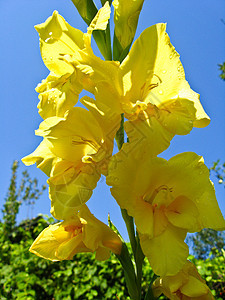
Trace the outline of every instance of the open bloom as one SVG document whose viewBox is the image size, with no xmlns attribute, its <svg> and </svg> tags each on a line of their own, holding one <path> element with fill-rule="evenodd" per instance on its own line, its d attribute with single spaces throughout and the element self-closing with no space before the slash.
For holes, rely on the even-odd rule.
<svg viewBox="0 0 225 300">
<path fill-rule="evenodd" d="M 23 162 L 28 165 L 36 163 L 38 167 L 44 171 L 50 177 L 48 181 L 49 185 L 49 193 L 51 200 L 51 212 L 56 219 L 64 219 L 70 215 L 73 215 L 77 209 L 91 197 L 92 191 L 96 186 L 101 174 L 107 174 L 108 161 L 112 154 L 114 137 L 120 125 L 120 119 L 107 119 L 105 115 L 98 110 L 90 98 L 89 103 L 91 112 L 79 107 L 72 108 L 65 114 L 64 118 L 56 117 L 50 117 L 41 123 L 39 128 L 36 132 L 36 134 L 43 136 L 44 140 L 34 152 L 23 159 Z"/>
<path fill-rule="evenodd" d="M 157 155 L 167 148 L 175 134 L 184 135 L 189 133 L 193 127 L 204 127 L 208 125 L 210 121 L 199 100 L 199 95 L 192 90 L 185 78 L 184 70 L 179 58 L 179 54 L 175 50 L 166 32 L 166 24 L 159 23 L 146 29 L 134 43 L 130 51 L 119 67 L 119 79 L 120 83 L 118 91 L 119 97 L 117 101 L 119 105 L 118 113 L 123 113 L 128 120 L 125 124 L 125 129 L 129 138 L 130 142 L 138 141 L 146 146 L 153 155 Z"/>
<path fill-rule="evenodd" d="M 30 247 L 31 252 L 41 257 L 54 261 L 67 260 L 72 259 L 75 254 L 81 252 L 96 252 L 96 259 L 101 260 L 105 260 L 109 258 L 110 254 L 110 250 L 116 254 L 120 254 L 122 243 L 118 235 L 111 229 L 92 215 L 86 205 L 83 205 L 78 214 L 79 215 L 74 215 L 62 222 L 52 225 L 51 225 L 42 231 Z"/>
<path fill-rule="evenodd" d="M 190 152 L 180 154 L 167 161 L 164 158 L 152 157 L 145 155 L 134 156 L 134 150 L 127 154 L 122 151 L 114 156 L 109 166 L 109 174 L 107 177 L 107 184 L 112 186 L 111 193 L 117 201 L 121 208 L 127 209 L 129 215 L 133 216 L 139 233 L 142 250 L 149 260 L 154 272 L 158 275 L 163 276 L 176 274 L 180 270 L 184 264 L 188 255 L 188 248 L 184 241 L 187 232 L 192 232 L 199 231 L 205 227 L 221 230 L 225 228 L 225 221 L 221 213 L 216 200 L 214 188 L 209 178 L 209 173 L 208 168 L 204 165 L 202 157 Z"/>
<path fill-rule="evenodd" d="M 214 298 L 205 282 L 201 277 L 198 272 L 195 266 L 189 261 L 187 261 L 183 268 L 180 272 L 173 276 L 169 276 L 157 278 L 152 287 L 153 291 L 155 297 L 159 297 L 163 293 L 167 297 L 172 300 L 180 300 L 178 299 L 187 300 L 213 300 Z"/>
<path fill-rule="evenodd" d="M 43 23 L 35 27 L 39 34 L 40 38 L 40 46 L 42 58 L 45 64 L 50 71 L 50 75 L 38 85 L 36 90 L 40 93 L 39 97 L 40 101 L 38 105 L 40 115 L 45 119 L 52 116 L 63 117 L 65 112 L 77 103 L 80 92 L 84 89 L 94 94 L 95 87 L 98 82 L 105 82 L 109 84 L 113 79 L 114 85 L 118 79 L 118 63 L 110 61 L 104 61 L 94 55 L 91 46 L 91 38 L 93 30 L 105 30 L 110 16 L 110 8 L 108 2 L 100 9 L 88 28 L 87 34 L 69 25 L 57 11 Z"/>
</svg>

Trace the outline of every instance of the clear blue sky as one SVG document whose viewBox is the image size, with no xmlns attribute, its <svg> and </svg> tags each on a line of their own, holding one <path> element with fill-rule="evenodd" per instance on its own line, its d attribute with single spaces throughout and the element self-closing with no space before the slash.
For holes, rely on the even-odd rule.
<svg viewBox="0 0 225 300">
<path fill-rule="evenodd" d="M 225 61 L 225 26 L 221 20 L 225 18 L 224 9 L 225 0 L 206 0 L 202 1 L 190 0 L 186 1 L 174 0 L 146 0 L 140 17 L 136 37 L 146 28 L 158 22 L 166 22 L 171 41 L 179 53 L 186 72 L 186 77 L 192 88 L 201 95 L 201 101 L 206 111 L 211 118 L 211 124 L 203 129 L 194 129 L 188 136 L 177 136 L 172 140 L 170 148 L 161 155 L 165 158 L 169 158 L 174 155 L 186 151 L 193 151 L 205 158 L 205 163 L 209 166 L 219 158 L 225 162 L 225 123 L 224 119 L 225 111 L 225 83 L 219 78 L 218 63 Z M 56 9 L 73 26 L 85 32 L 86 26 L 79 16 L 70 0 L 0 0 L 0 38 L 1 70 L 0 74 L 1 100 L 0 104 L 2 136 L 1 141 L 1 178 L 0 182 L 1 200 L 1 207 L 9 184 L 10 174 L 10 168 L 13 160 L 19 160 L 24 156 L 32 152 L 42 139 L 34 135 L 34 131 L 41 121 L 37 110 L 38 96 L 34 89 L 39 82 L 49 74 L 41 59 L 39 48 L 38 36 L 33 25 L 44 22 Z M 109 211 L 112 220 L 124 234 L 124 226 L 119 215 L 120 211 L 115 201 L 110 195 L 109 189 L 102 178 L 93 196 L 87 203 L 92 212 L 102 221 L 107 222 L 107 215 Z M 49 214 L 50 202 L 46 192 L 34 207 L 33 217 L 39 213 Z M 21 164 L 20 171 L 27 169 L 31 175 L 37 177 L 40 183 L 45 184 L 47 177 L 34 166 L 27 168 Z M 224 189 L 221 185 L 215 184 L 218 201 L 222 211 L 225 216 L 225 206 Z M 19 220 L 27 217 L 27 207 L 22 207 L 19 216 Z"/>
</svg>

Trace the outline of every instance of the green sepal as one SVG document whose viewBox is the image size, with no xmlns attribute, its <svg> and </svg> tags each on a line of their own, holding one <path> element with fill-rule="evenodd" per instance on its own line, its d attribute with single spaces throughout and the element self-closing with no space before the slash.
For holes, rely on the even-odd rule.
<svg viewBox="0 0 225 300">
<path fill-rule="evenodd" d="M 87 25 L 89 26 L 91 22 L 95 16 L 97 14 L 98 10 L 93 1 L 91 0 L 71 0 L 77 9 L 80 15 Z"/>
<path fill-rule="evenodd" d="M 106 60 L 112 60 L 112 56 L 111 45 L 107 43 L 108 38 L 106 36 L 107 28 L 105 31 L 99 30 L 94 30 L 92 34 L 99 49 L 101 53 L 105 59 Z M 109 24 L 107 27 L 108 28 Z"/>
<path fill-rule="evenodd" d="M 137 231 L 136 234 L 136 248 L 135 257 L 137 280 L 137 284 L 139 291 L 139 292 L 141 296 L 142 279 L 142 271 L 143 263 L 145 256 L 143 253 L 140 243 L 140 241 L 139 236 Z"/>
<path fill-rule="evenodd" d="M 118 61 L 121 63 L 127 55 L 129 52 L 132 42 L 124 49 L 122 47 L 118 39 L 115 34 L 115 32 L 114 32 L 113 49 L 113 60 Z"/>
</svg>

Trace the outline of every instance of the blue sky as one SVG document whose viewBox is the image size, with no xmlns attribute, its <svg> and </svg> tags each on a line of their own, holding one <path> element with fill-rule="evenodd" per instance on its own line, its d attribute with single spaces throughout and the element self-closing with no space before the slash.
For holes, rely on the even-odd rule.
<svg viewBox="0 0 225 300">
<path fill-rule="evenodd" d="M 1 158 L 1 178 L 0 182 L 1 200 L 1 207 L 9 184 L 10 170 L 13 160 L 19 160 L 24 156 L 32 152 L 42 140 L 34 135 L 34 131 L 42 120 L 39 116 L 37 110 L 38 96 L 34 89 L 39 82 L 49 74 L 41 59 L 39 48 L 38 35 L 33 26 L 43 22 L 56 10 L 74 27 L 86 32 L 86 25 L 82 20 L 70 0 L 19 0 L 0 0 L 0 40 L 1 70 L 0 74 L 1 96 L 0 109 L 2 113 L 1 120 L 2 135 Z M 219 158 L 223 163 L 225 159 L 225 124 L 224 120 L 225 104 L 224 98 L 225 94 L 225 83 L 219 77 L 218 64 L 225 61 L 225 26 L 221 20 L 225 18 L 224 11 L 224 0 L 187 1 L 173 0 L 146 0 L 140 17 L 136 37 L 147 27 L 159 22 L 166 22 L 169 35 L 172 43 L 180 54 L 187 78 L 193 90 L 200 93 L 202 104 L 211 119 L 211 124 L 203 129 L 193 129 L 188 136 L 177 136 L 172 140 L 171 145 L 161 156 L 167 159 L 176 154 L 186 151 L 193 151 L 204 157 L 207 166 L 211 166 L 213 162 Z M 112 221 L 116 224 L 121 232 L 125 232 L 124 226 L 119 215 L 120 211 L 115 201 L 110 195 L 109 189 L 102 178 L 91 200 L 87 203 L 92 212 L 102 221 L 107 222 L 107 214 L 110 213 Z M 49 214 L 50 206 L 47 191 L 37 203 L 33 212 L 33 217 L 39 213 Z M 39 179 L 40 184 L 45 184 L 47 177 L 34 166 L 27 168 L 21 164 L 20 171 L 27 169 L 31 175 Z M 224 187 L 215 184 L 217 198 L 222 211 L 225 216 Z M 19 220 L 27 217 L 27 207 L 22 207 L 19 216 Z"/>
</svg>

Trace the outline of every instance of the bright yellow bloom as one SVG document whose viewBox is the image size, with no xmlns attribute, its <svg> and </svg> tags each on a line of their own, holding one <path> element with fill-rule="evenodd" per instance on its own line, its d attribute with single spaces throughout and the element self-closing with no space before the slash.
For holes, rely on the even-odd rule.
<svg viewBox="0 0 225 300">
<path fill-rule="evenodd" d="M 190 152 L 180 154 L 167 161 L 162 158 L 157 157 L 153 158 L 143 153 L 138 157 L 134 150 L 128 153 L 122 151 L 114 156 L 109 166 L 109 174 L 107 178 L 107 184 L 112 186 L 111 193 L 117 201 L 121 208 L 125 208 L 129 215 L 133 216 L 138 230 L 140 234 L 140 239 L 143 252 L 147 256 L 154 271 L 158 275 L 162 276 L 175 274 L 181 269 L 185 262 L 188 255 L 188 248 L 184 241 L 187 232 L 192 232 L 199 231 L 204 228 L 210 228 L 221 230 L 225 228 L 225 221 L 218 206 L 213 185 L 209 179 L 209 173 L 208 168 L 204 165 L 202 157 Z"/>
<path fill-rule="evenodd" d="M 52 225 L 51 225 L 41 232 L 30 248 L 31 252 L 39 256 L 53 261 L 68 260 L 72 259 L 74 255 L 80 252 L 96 252 L 96 259 L 101 260 L 105 260 L 109 258 L 110 254 L 110 250 L 116 254 L 120 254 L 122 243 L 118 235 L 111 229 L 96 218 L 90 212 L 86 205 L 83 205 L 78 214 L 71 217 L 62 222 Z"/>
<path fill-rule="evenodd" d="M 33 153 L 23 159 L 23 162 L 27 165 L 35 164 L 50 177 L 48 181 L 49 185 L 49 193 L 51 201 L 51 212 L 56 219 L 64 219 L 75 213 L 77 209 L 91 197 L 92 191 L 96 186 L 101 174 L 107 174 L 108 161 L 112 154 L 114 137 L 120 125 L 120 119 L 116 118 L 108 119 L 95 105 L 93 100 L 87 99 L 91 112 L 79 107 L 70 109 L 66 114 L 64 118 L 55 117 L 51 117 L 42 122 L 36 133 L 44 137 L 44 141 L 39 146 Z"/>
<path fill-rule="evenodd" d="M 134 38 L 137 26 L 139 15 L 141 11 L 144 0 L 115 0 L 113 1 L 114 11 L 114 18 L 115 30 L 115 34 L 119 42 L 123 49 L 127 48 L 130 45 Z"/>
<path fill-rule="evenodd" d="M 184 70 L 180 61 L 179 56 L 172 45 L 166 31 L 166 25 L 161 23 L 147 28 L 135 42 L 126 58 L 122 63 L 120 67 L 123 79 L 123 97 L 121 101 L 124 111 L 129 119 L 138 119 L 140 113 L 147 117 L 153 116 L 158 119 L 161 124 L 167 128 L 167 130 L 175 134 L 186 134 L 191 130 L 193 125 L 197 127 L 203 127 L 209 124 L 209 118 L 205 113 L 199 101 L 199 95 L 192 91 L 185 78 Z"/>
<path fill-rule="evenodd" d="M 79 95 L 83 88 L 79 82 L 75 81 L 76 79 L 75 73 L 58 76 L 54 75 L 54 73 L 50 73 L 50 75 L 45 79 L 36 87 L 36 92 L 40 93 L 39 98 L 40 100 L 37 107 L 38 107 L 40 116 L 44 119 L 54 116 L 63 117 L 65 112 L 76 104 L 78 100 Z"/>
<path fill-rule="evenodd" d="M 153 155 L 157 155 L 168 147 L 173 136 L 177 134 L 182 135 L 187 134 L 191 131 L 192 127 L 204 127 L 208 125 L 210 121 L 208 116 L 204 111 L 199 100 L 199 95 L 192 90 L 185 78 L 184 70 L 179 58 L 179 54 L 174 49 L 166 32 L 166 24 L 156 24 L 146 29 L 134 43 L 129 53 L 120 66 L 120 78 L 122 78 L 122 94 L 119 101 L 121 106 L 121 111 L 129 121 L 125 123 L 125 129 L 131 142 L 139 139 L 140 133 L 143 138 L 142 141 L 149 148 Z"/>
<path fill-rule="evenodd" d="M 163 293 L 167 297 L 172 300 L 180 300 L 178 299 L 187 300 L 213 300 L 214 298 L 205 282 L 201 277 L 198 272 L 195 266 L 191 262 L 187 261 L 183 268 L 179 273 L 174 276 L 169 276 L 157 278 L 152 287 L 153 291 L 155 297 L 159 297 Z"/>
<path fill-rule="evenodd" d="M 70 26 L 57 11 L 42 24 L 35 26 L 40 36 L 40 47 L 43 60 L 48 69 L 51 71 L 49 76 L 40 84 L 38 85 L 37 90 L 40 94 L 40 101 L 38 105 L 40 115 L 44 118 L 55 116 L 62 117 L 66 111 L 75 105 L 78 100 L 79 93 L 84 89 L 95 94 L 96 84 L 99 82 L 111 83 L 112 79 L 114 84 L 118 81 L 118 63 L 110 61 L 104 61 L 94 55 L 91 46 L 91 38 L 93 30 L 105 30 L 110 16 L 110 8 L 107 1 L 106 4 L 100 9 L 88 28 L 86 34 L 77 29 Z"/>
</svg>

